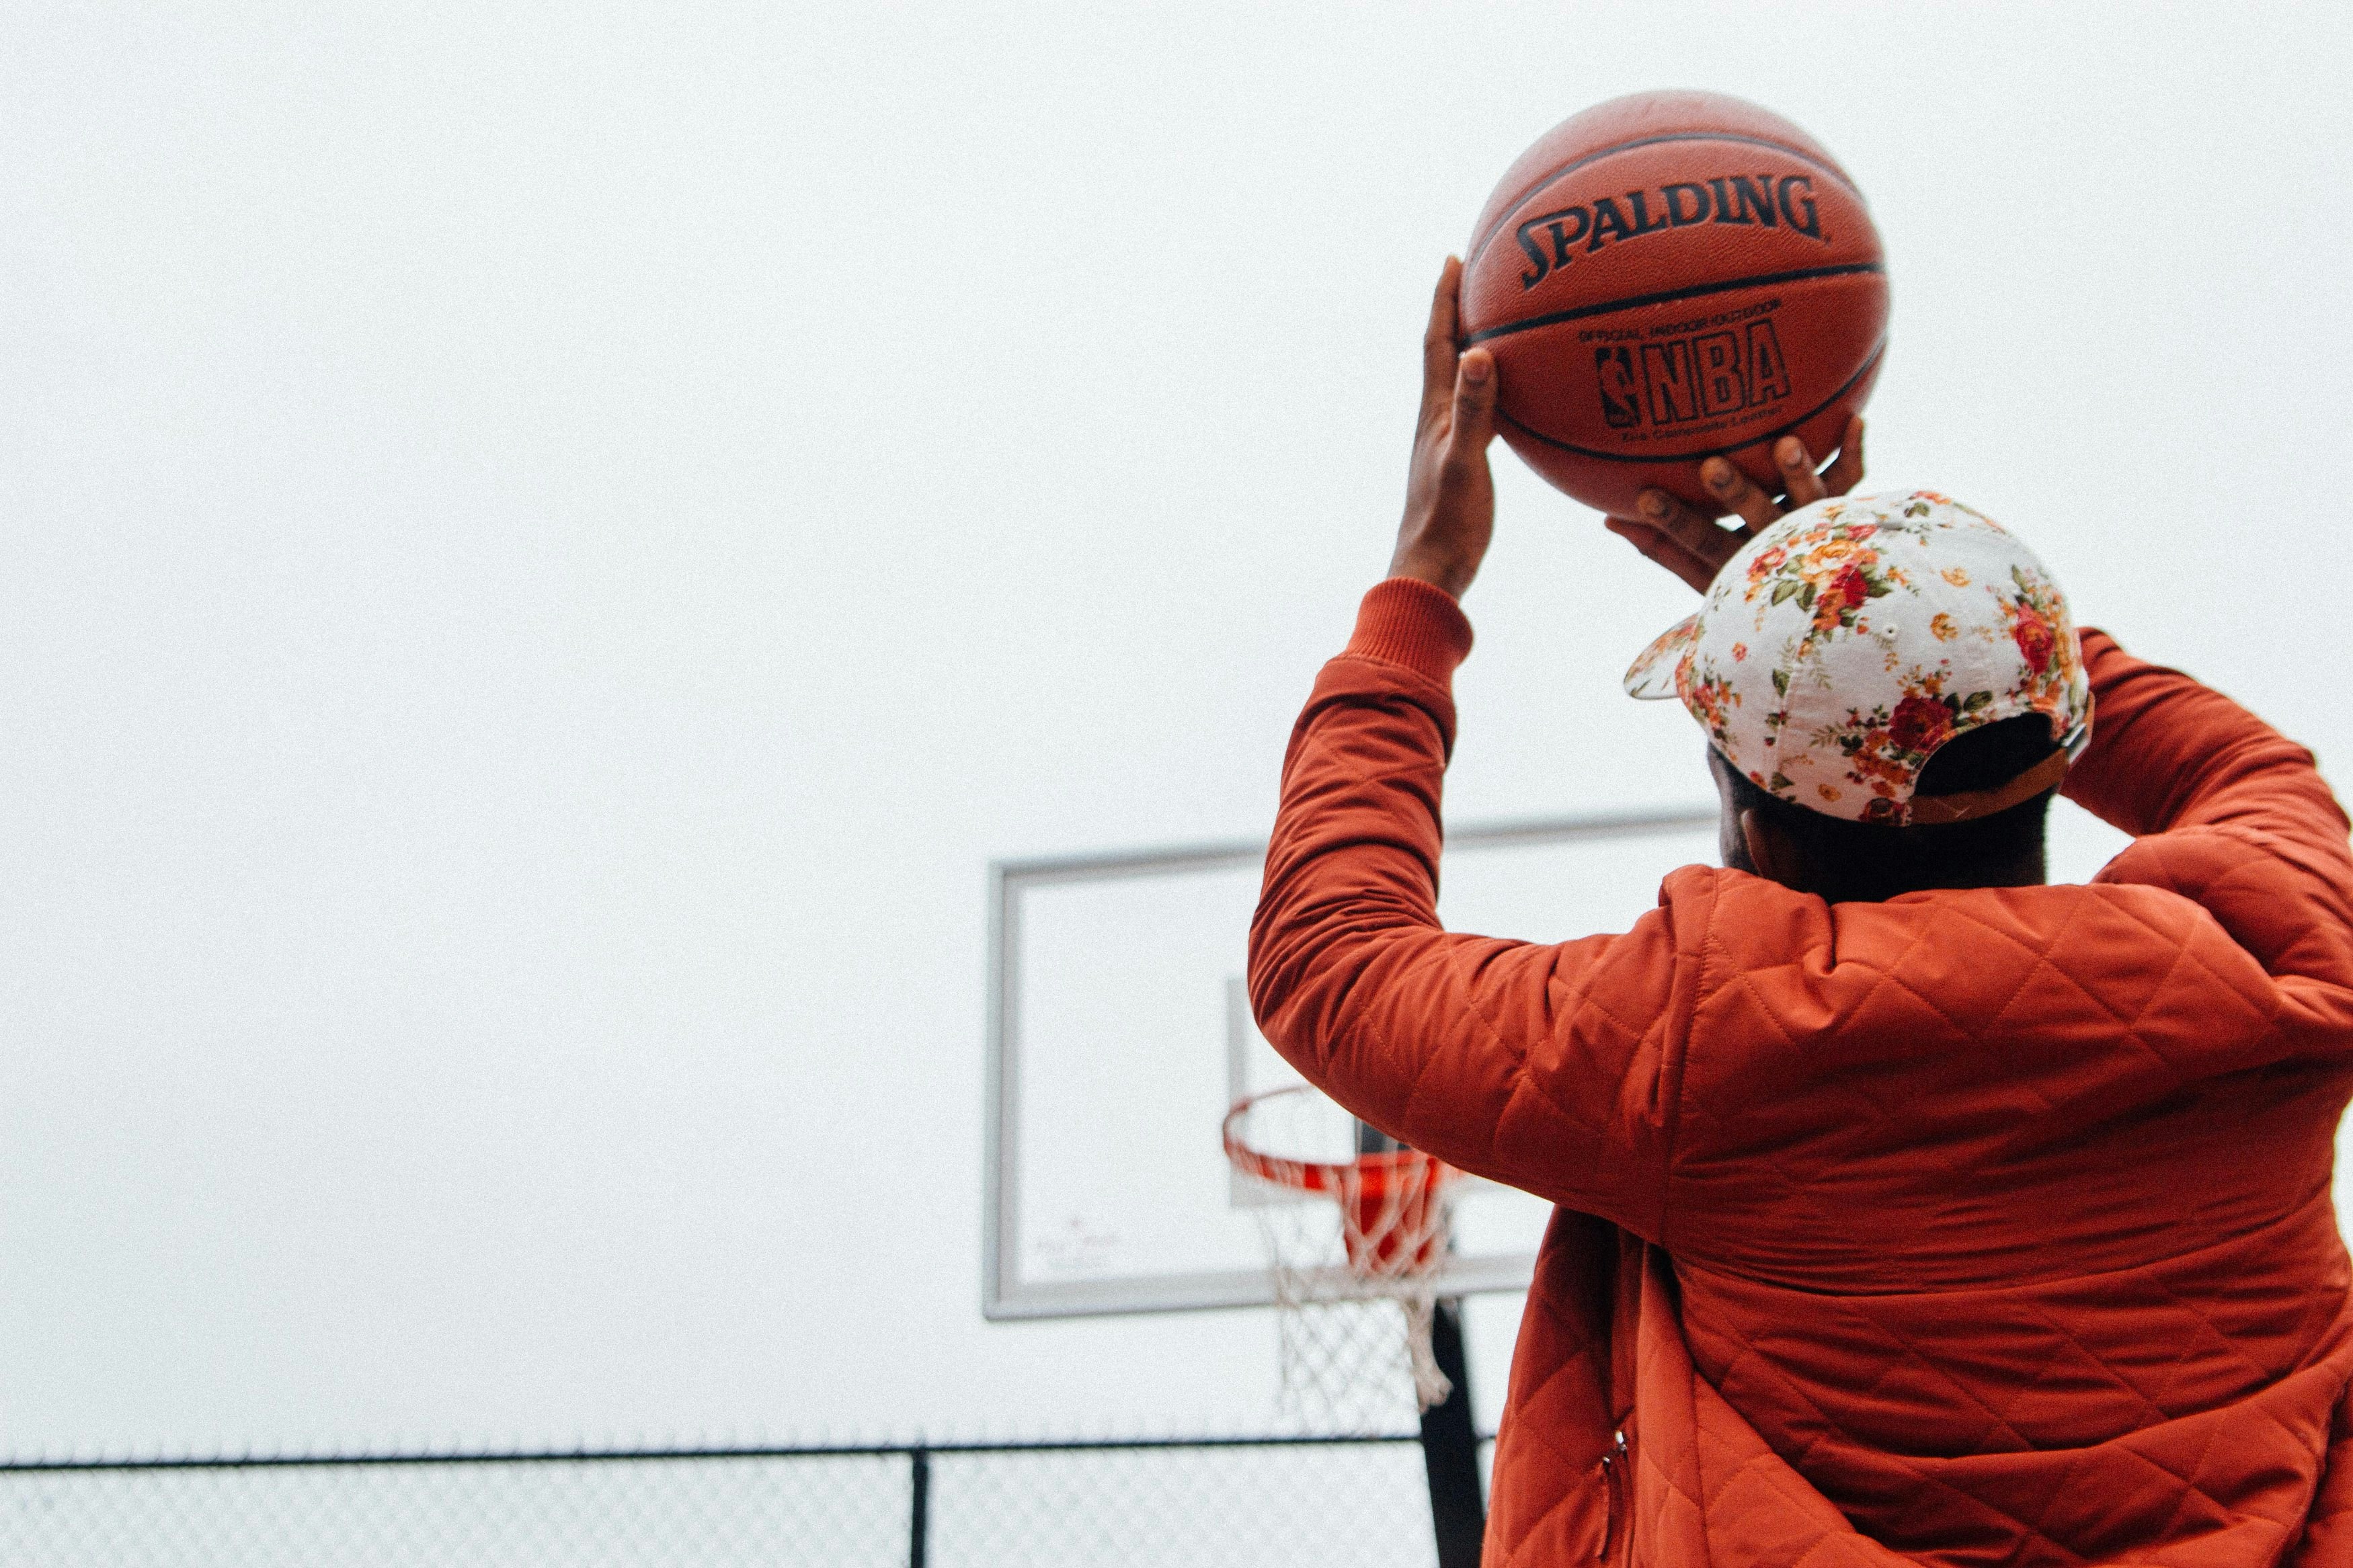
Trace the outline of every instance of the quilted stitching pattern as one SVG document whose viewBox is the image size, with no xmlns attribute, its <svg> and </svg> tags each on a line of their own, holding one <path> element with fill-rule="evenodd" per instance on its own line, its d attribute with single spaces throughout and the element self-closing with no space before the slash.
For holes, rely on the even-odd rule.
<svg viewBox="0 0 2353 1568">
<path fill-rule="evenodd" d="M 2102 728 L 2072 787 L 2141 837 L 2090 887 L 1945 892 L 1835 909 L 1743 875 L 1686 868 L 1631 932 L 1548 948 L 1443 933 L 1435 923 L 1436 797 L 1453 720 L 1440 672 L 1352 658 L 1328 668 L 1295 736 L 1253 949 L 1252 994 L 1275 1044 L 1366 1119 L 1467 1167 L 1561 1203 L 1530 1293 L 1494 1466 L 1488 1561 L 1506 1566 L 1593 1562 L 1604 1537 L 1601 1458 L 1621 1428 L 1633 1445 L 1630 1507 L 1612 1535 L 1613 1564 L 1843 1568 L 2166 1564 L 2178 1568 L 2353 1564 L 2353 1276 L 2327 1196 L 2335 1127 L 2353 1089 L 2353 868 L 2341 816 L 2304 754 L 2216 695 L 2089 638 Z"/>
</svg>

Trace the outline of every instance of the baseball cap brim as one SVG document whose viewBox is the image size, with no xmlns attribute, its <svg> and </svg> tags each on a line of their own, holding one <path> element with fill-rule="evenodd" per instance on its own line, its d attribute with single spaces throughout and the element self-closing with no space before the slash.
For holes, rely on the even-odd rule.
<svg viewBox="0 0 2353 1568">
<path fill-rule="evenodd" d="M 1677 673 L 1700 636 L 1701 617 L 1695 614 L 1679 622 L 1653 640 L 1636 658 L 1624 674 L 1622 686 L 1629 696 L 1644 700 L 1677 698 Z"/>
</svg>

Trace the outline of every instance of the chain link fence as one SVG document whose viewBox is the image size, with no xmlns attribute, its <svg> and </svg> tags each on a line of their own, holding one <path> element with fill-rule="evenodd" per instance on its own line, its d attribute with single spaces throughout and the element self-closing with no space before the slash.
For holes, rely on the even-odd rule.
<svg viewBox="0 0 2353 1568">
<path fill-rule="evenodd" d="M 12 1463 L 0 1466 L 0 1564 L 83 1568 L 259 1568 L 331 1563 L 356 1568 L 756 1563 L 779 1568 L 998 1568 L 1002 1565 L 1282 1565 L 1285 1568 L 1429 1568 L 1436 1560 L 1422 1451 L 1412 1436 L 1221 1438 L 553 1455 Z"/>
</svg>

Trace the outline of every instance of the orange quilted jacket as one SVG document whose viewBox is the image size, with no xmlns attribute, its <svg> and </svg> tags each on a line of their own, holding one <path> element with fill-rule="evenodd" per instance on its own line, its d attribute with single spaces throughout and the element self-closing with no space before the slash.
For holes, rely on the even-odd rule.
<svg viewBox="0 0 2353 1568">
<path fill-rule="evenodd" d="M 1495 1454 L 1487 1564 L 2171 1566 L 2353 1565 L 2353 1279 L 2330 1199 L 2334 1131 L 2353 1090 L 2353 869 L 2346 820 L 2307 754 L 2218 693 L 2084 635 L 2097 705 L 2094 742 L 2067 784 L 2072 797 L 2137 837 L 2090 885 L 1931 892 L 1838 907 L 1735 870 L 1680 868 L 1630 931 L 1545 946 L 1444 931 L 1434 915 L 1441 779 L 1454 728 L 1449 680 L 1471 640 L 1458 607 L 1436 589 L 1393 580 L 1367 595 L 1350 649 L 1324 668 L 1293 736 L 1251 952 L 1251 993 L 1264 1032 L 1304 1074 L 1380 1130 L 1557 1205 L 1526 1307 Z"/>
</svg>

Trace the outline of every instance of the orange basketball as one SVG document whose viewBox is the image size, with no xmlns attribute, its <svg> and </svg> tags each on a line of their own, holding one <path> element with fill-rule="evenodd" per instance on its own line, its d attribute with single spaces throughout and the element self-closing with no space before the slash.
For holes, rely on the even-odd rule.
<svg viewBox="0 0 2353 1568">
<path fill-rule="evenodd" d="M 1485 205 L 1467 254 L 1461 295 L 1464 343 L 1486 345 L 1499 367 L 1499 430 L 1520 457 L 1557 489 L 1602 511 L 1630 516 L 1640 490 L 1655 485 L 1720 515 L 1697 474 L 1702 459 L 1722 453 L 1770 491 L 1781 489 L 1769 445 L 1793 432 L 1820 460 L 1838 447 L 1847 418 L 1867 399 L 1883 354 L 1888 297 L 1882 247 L 1861 195 L 1827 152 L 1789 121 L 1730 95 L 1676 90 L 1624 97 L 1583 111 L 1549 132 L 1511 167 Z"/>
</svg>

